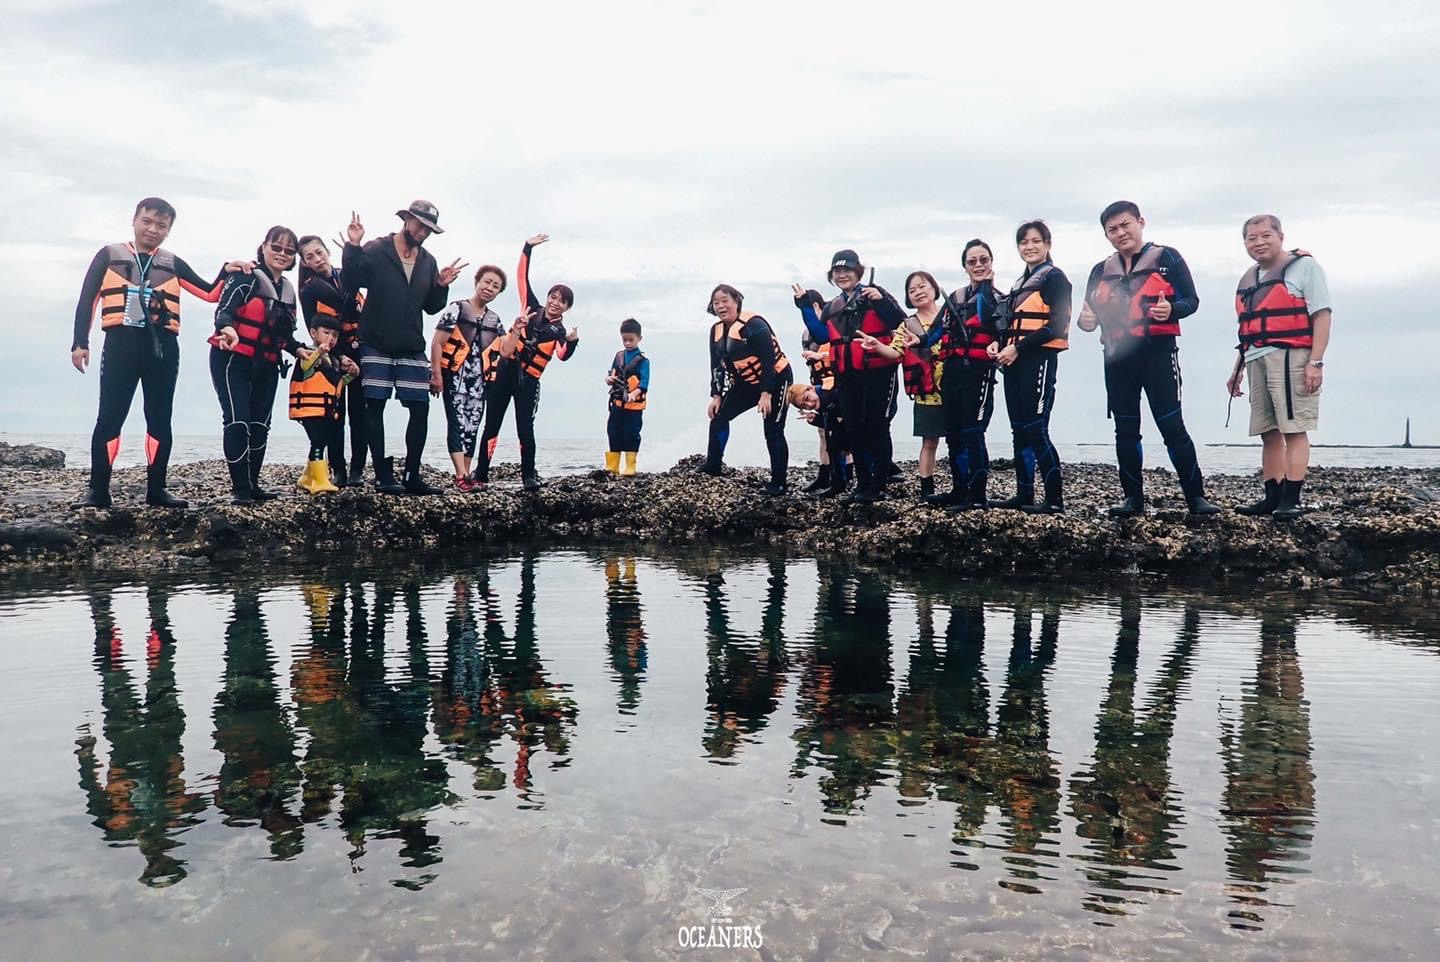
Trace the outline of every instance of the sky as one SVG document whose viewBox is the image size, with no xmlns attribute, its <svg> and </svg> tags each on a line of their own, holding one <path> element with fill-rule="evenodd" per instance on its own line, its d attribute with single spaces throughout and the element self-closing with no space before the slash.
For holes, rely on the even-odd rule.
<svg viewBox="0 0 1440 962">
<path fill-rule="evenodd" d="M 1440 443 L 1434 411 L 1440 338 L 1429 301 L 1440 263 L 1440 124 L 1440 11 L 1431 3 L 1112 4 L 612 3 L 509 4 L 195 0 L 162 15 L 131 3 L 9 0 L 0 44 L 0 199 L 17 226 L 0 239 L 5 370 L 0 379 L 0 439 L 7 433 L 88 432 L 93 425 L 99 366 L 80 376 L 68 363 L 72 320 L 82 276 L 97 247 L 130 238 L 134 201 L 159 194 L 180 211 L 167 245 L 204 274 L 253 250 L 272 223 L 333 238 L 357 210 L 371 237 L 397 229 L 394 211 L 420 196 L 437 203 L 444 232 L 426 243 L 439 259 L 514 266 L 524 237 L 543 230 L 554 239 L 535 254 L 535 284 L 573 286 L 581 351 L 545 375 L 539 437 L 604 437 L 605 373 L 625 316 L 641 320 L 653 369 L 647 444 L 702 436 L 707 389 L 707 294 L 722 280 L 746 293 L 746 307 L 770 317 L 798 364 L 800 321 L 788 294 L 792 281 L 829 291 L 824 276 L 832 251 L 854 247 L 882 285 L 898 293 L 909 270 L 930 269 L 947 289 L 962 285 L 961 248 L 973 236 L 992 243 L 1001 285 L 1021 270 L 1012 235 L 1020 221 L 1043 216 L 1055 231 L 1054 260 L 1078 285 L 1109 249 L 1096 218 L 1107 202 L 1126 197 L 1142 207 L 1149 239 L 1178 248 L 1194 271 L 1202 307 L 1182 328 L 1186 420 L 1198 442 L 1246 441 L 1243 401 L 1226 431 L 1224 382 L 1234 358 L 1234 285 L 1248 264 L 1239 227 L 1251 213 L 1279 214 L 1289 245 L 1308 249 L 1328 272 L 1335 310 L 1318 442 L 1396 442 L 1409 415 L 1417 442 Z M 1078 330 L 1061 362 L 1052 434 L 1063 441 L 1107 441 L 1100 346 Z M 186 299 L 176 433 L 220 435 L 206 358 L 212 310 Z M 1003 449 L 1009 428 L 997 409 L 990 444 Z M 432 447 L 444 443 L 440 404 L 432 405 Z M 517 312 L 513 286 L 499 303 L 507 320 Z M 138 395 L 127 437 L 141 436 Z"/>
</svg>

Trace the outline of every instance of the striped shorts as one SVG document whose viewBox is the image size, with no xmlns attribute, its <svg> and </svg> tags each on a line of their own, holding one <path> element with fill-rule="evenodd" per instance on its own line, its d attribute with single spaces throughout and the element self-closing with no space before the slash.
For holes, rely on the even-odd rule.
<svg viewBox="0 0 1440 962">
<path fill-rule="evenodd" d="M 393 389 L 396 398 L 402 402 L 428 402 L 431 366 L 424 352 L 392 356 L 383 353 L 367 345 L 362 345 L 360 361 L 362 394 L 368 399 L 388 400 Z"/>
</svg>

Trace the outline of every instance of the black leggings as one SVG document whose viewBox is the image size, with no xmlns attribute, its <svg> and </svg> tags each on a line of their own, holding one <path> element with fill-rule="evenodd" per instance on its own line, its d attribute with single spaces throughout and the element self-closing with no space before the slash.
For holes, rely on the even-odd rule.
<svg viewBox="0 0 1440 962">
<path fill-rule="evenodd" d="M 341 421 L 324 417 L 304 418 L 299 422 L 305 430 L 310 443 L 310 447 L 307 461 L 325 460 L 328 452 L 329 464 L 337 471 L 337 479 L 341 479 L 345 463 L 343 456 L 343 425 Z"/>
<path fill-rule="evenodd" d="M 98 488 L 108 487 L 114 458 L 118 451 L 120 435 L 137 387 L 142 387 L 147 437 L 146 452 L 152 480 L 162 486 L 173 443 L 171 423 L 174 394 L 179 369 L 179 347 L 176 335 L 143 329 L 119 327 L 106 332 L 100 360 L 98 413 L 91 441 L 91 486 Z"/>
<path fill-rule="evenodd" d="M 1104 369 L 1109 408 L 1115 422 L 1116 452 L 1122 489 L 1127 497 L 1143 497 L 1140 395 L 1143 390 L 1148 400 L 1152 416 L 1161 434 L 1186 498 L 1204 495 L 1204 483 L 1197 459 L 1195 446 L 1184 425 L 1181 407 L 1182 379 L 1178 359 L 1178 347 L 1173 336 L 1138 339 L 1127 337 L 1115 352 L 1107 352 Z"/>
<path fill-rule="evenodd" d="M 404 469 L 407 474 L 418 475 L 428 431 L 428 400 L 400 401 L 409 413 L 406 434 L 406 454 Z M 388 398 L 368 398 L 366 402 L 365 434 L 374 464 L 378 467 L 384 459 L 385 438 L 384 411 Z"/>
<path fill-rule="evenodd" d="M 724 451 L 728 443 L 731 422 L 740 415 L 757 406 L 761 393 L 759 386 L 736 380 L 724 395 L 715 417 L 710 420 L 705 470 L 711 473 L 718 473 L 722 467 Z M 772 396 L 772 410 L 768 417 L 763 418 L 764 434 L 770 461 L 772 483 L 785 484 L 788 468 L 788 445 L 784 432 L 785 419 L 789 404 L 788 389 L 793 381 L 793 373 L 787 369 L 781 376 Z"/>
<path fill-rule="evenodd" d="M 1046 502 L 1055 505 L 1062 503 L 1062 473 L 1060 460 L 1049 436 L 1048 429 L 1054 402 L 1058 360 L 1058 351 L 1042 347 L 1021 355 L 1004 372 L 1006 406 L 1013 438 L 1017 493 L 1023 498 L 1033 500 L 1037 471 L 1040 477 Z"/>
<path fill-rule="evenodd" d="M 993 413 L 994 399 L 995 366 L 988 362 L 953 358 L 945 361 L 941 384 L 942 402 L 947 421 L 947 441 L 952 479 L 952 493 L 957 498 L 967 497 L 970 502 L 985 502 L 989 468 L 989 456 L 986 444 L 986 433 Z"/>
<path fill-rule="evenodd" d="M 212 346 L 210 354 L 210 371 L 221 409 L 223 429 L 222 444 L 234 489 L 238 491 L 252 489 L 258 481 L 265 454 L 279 375 L 277 365 Z"/>
<path fill-rule="evenodd" d="M 540 400 L 540 380 L 524 373 L 512 363 L 506 363 L 499 371 L 496 378 L 486 389 L 485 427 L 474 461 L 473 476 L 479 481 L 488 482 L 489 466 L 505 415 L 513 398 L 515 409 L 515 423 L 520 450 L 522 475 L 527 477 L 535 473 L 536 454 L 535 449 L 534 424 Z"/>
<path fill-rule="evenodd" d="M 855 463 L 856 476 L 860 486 L 883 485 L 888 478 L 893 456 L 890 421 L 897 399 L 895 367 L 849 372 L 836 376 L 835 386 L 839 394 L 839 402 Z"/>
<path fill-rule="evenodd" d="M 607 432 L 609 444 L 608 450 L 616 452 L 638 452 L 641 440 L 641 432 L 643 424 L 643 411 L 628 411 L 611 406 L 607 424 Z"/>
<path fill-rule="evenodd" d="M 336 422 L 336 444 L 330 448 L 330 462 L 338 477 L 346 471 L 343 438 L 347 420 L 350 434 L 350 457 L 349 466 L 351 470 L 362 471 L 366 462 L 367 442 L 366 425 L 368 419 L 366 401 L 357 379 L 343 388 L 342 408 L 344 412 L 344 421 Z"/>
</svg>

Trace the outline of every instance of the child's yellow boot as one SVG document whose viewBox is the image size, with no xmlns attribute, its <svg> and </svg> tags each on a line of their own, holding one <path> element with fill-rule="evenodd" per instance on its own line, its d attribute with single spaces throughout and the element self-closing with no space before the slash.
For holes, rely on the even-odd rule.
<svg viewBox="0 0 1440 962">
<path fill-rule="evenodd" d="M 636 469 L 637 452 L 623 452 L 624 466 L 620 472 L 621 476 L 629 477 L 635 475 Z"/>
<path fill-rule="evenodd" d="M 620 452 L 608 451 L 605 456 L 605 467 L 608 472 L 612 474 L 618 474 L 620 463 Z"/>
<path fill-rule="evenodd" d="M 321 460 L 309 461 L 296 486 L 312 495 L 337 492 L 338 488 L 330 481 L 327 462 Z"/>
</svg>

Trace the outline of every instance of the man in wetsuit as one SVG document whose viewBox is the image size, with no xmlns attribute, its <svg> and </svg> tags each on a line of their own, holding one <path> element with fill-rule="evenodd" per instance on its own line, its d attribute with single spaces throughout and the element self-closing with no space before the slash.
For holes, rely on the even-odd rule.
<svg viewBox="0 0 1440 962">
<path fill-rule="evenodd" d="M 213 303 L 220 296 L 220 278 L 208 281 L 196 274 L 185 261 L 161 247 L 175 221 L 175 208 L 163 199 L 148 196 L 137 204 L 132 222 L 134 241 L 107 245 L 96 253 L 85 276 L 74 319 L 71 362 L 80 373 L 85 373 L 90 361 L 89 334 L 97 307 L 105 337 L 100 366 L 99 408 L 91 443 L 91 472 L 87 491 L 73 507 L 109 508 L 112 466 L 119 449 L 120 435 L 137 387 L 142 388 L 146 426 L 147 486 L 146 503 L 155 507 L 186 508 L 188 503 L 166 492 L 166 473 L 172 446 L 171 418 L 179 364 L 180 296 L 182 290 Z"/>
<path fill-rule="evenodd" d="M 1120 200 L 1106 207 L 1099 219 L 1115 253 L 1095 266 L 1090 273 L 1078 326 L 1088 332 L 1100 327 L 1104 351 L 1104 369 L 1109 410 L 1114 419 L 1118 467 L 1124 498 L 1108 512 L 1119 519 L 1145 513 L 1142 473 L 1143 457 L 1140 429 L 1140 398 L 1143 391 L 1177 474 L 1191 514 L 1212 515 L 1222 510 L 1206 499 L 1195 446 L 1184 425 L 1181 409 L 1181 374 L 1178 359 L 1179 321 L 1197 311 L 1198 299 L 1188 267 L 1177 250 L 1143 241 L 1144 219 L 1135 203 Z"/>
</svg>

